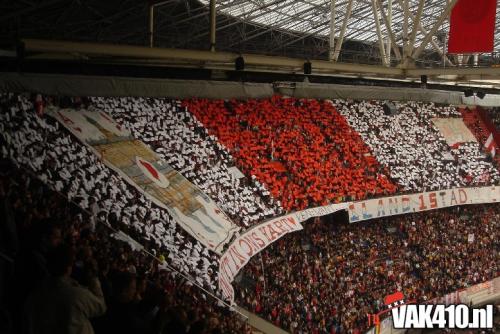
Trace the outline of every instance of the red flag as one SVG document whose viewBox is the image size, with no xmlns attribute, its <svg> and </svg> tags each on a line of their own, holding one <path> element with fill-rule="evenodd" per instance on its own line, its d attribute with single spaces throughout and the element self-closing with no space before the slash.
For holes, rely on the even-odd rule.
<svg viewBox="0 0 500 334">
<path fill-rule="evenodd" d="M 390 308 L 394 306 L 397 306 L 397 303 L 399 303 L 403 304 L 404 302 L 404 296 L 402 292 L 398 291 L 394 293 L 386 296 L 384 299 L 384 304 Z"/>
<path fill-rule="evenodd" d="M 494 140 L 493 133 L 490 133 L 490 134 L 487 140 L 484 145 L 484 146 L 488 152 L 493 156 L 491 157 L 495 157 L 496 151 L 496 144 Z"/>
<path fill-rule="evenodd" d="M 456 4 L 451 13 L 448 49 L 448 53 L 473 53 L 490 52 L 493 50 L 494 42 L 495 20 L 496 12 L 496 0 L 459 0 Z"/>
</svg>

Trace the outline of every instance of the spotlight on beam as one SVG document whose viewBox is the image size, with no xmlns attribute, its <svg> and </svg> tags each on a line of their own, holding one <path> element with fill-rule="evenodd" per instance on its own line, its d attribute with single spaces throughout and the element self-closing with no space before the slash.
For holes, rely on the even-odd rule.
<svg viewBox="0 0 500 334">
<path fill-rule="evenodd" d="M 245 66 L 245 62 L 243 57 L 241 56 L 240 56 L 235 59 L 235 70 L 238 71 L 243 71 Z"/>
<path fill-rule="evenodd" d="M 477 97 L 481 99 L 485 99 L 484 98 L 486 95 L 486 93 L 482 91 L 478 91 L 476 94 Z"/>
<path fill-rule="evenodd" d="M 306 75 L 310 75 L 312 72 L 312 66 L 311 62 L 307 61 L 306 61 L 303 66 L 304 74 Z"/>
<path fill-rule="evenodd" d="M 464 93 L 465 97 L 469 97 L 474 96 L 474 92 L 470 89 L 468 89 L 464 91 Z"/>
</svg>

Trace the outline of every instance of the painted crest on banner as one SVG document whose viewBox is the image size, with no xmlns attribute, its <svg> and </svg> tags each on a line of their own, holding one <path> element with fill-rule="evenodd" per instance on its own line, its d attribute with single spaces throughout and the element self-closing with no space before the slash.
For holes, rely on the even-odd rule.
<svg viewBox="0 0 500 334">
<path fill-rule="evenodd" d="M 165 176 L 154 167 L 154 165 L 149 162 L 138 156 L 136 158 L 136 163 L 145 176 L 155 183 L 158 187 L 162 188 L 166 188 L 168 187 L 170 183 Z"/>
</svg>

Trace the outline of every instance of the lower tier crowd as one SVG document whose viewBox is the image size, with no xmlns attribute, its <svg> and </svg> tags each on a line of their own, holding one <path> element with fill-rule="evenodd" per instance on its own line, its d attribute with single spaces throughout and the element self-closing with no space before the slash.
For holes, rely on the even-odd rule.
<svg viewBox="0 0 500 334">
<path fill-rule="evenodd" d="M 350 224 L 329 218 L 315 219 L 304 223 L 304 230 L 284 237 L 253 258 L 245 268 L 237 291 L 238 303 L 291 333 L 360 333 L 368 328 L 367 315 L 377 313 L 385 308 L 383 302 L 384 296 L 401 290 L 407 299 L 423 302 L 459 289 L 492 279 L 500 275 L 500 206 L 496 204 L 458 207 L 424 213 L 397 216 L 361 223 Z"/>
<path fill-rule="evenodd" d="M 3 221 L 0 225 L 0 250 L 5 257 L 0 257 L 0 332 L 54 333 L 52 326 L 66 326 L 68 319 L 83 332 L 166 333 L 241 333 L 249 330 L 244 324 L 187 280 L 164 269 L 167 263 L 213 292 L 217 282 L 217 257 L 179 228 L 167 212 L 157 207 L 108 168 L 93 154 L 50 117 L 35 114 L 32 102 L 26 96 L 0 95 L 0 150 L 3 156 L 0 195 Z M 437 111 L 415 106 L 420 113 L 412 118 L 417 132 L 402 141 L 403 128 L 392 129 L 402 116 L 392 120 L 381 115 L 380 107 L 336 103 L 339 112 L 330 104 L 315 101 L 274 98 L 248 104 L 192 101 L 192 116 L 178 104 L 154 102 L 138 113 L 130 100 L 93 102 L 133 129 L 134 133 L 202 188 L 233 217 L 249 213 L 249 219 L 237 222 L 246 226 L 282 212 L 281 205 L 290 210 L 351 198 L 389 194 L 397 190 L 395 179 L 408 181 L 404 190 L 411 191 L 498 182 L 500 175 L 482 156 L 476 144 L 466 144 L 451 152 L 458 159 L 444 162 L 442 154 L 445 150 L 443 140 L 425 121 Z M 287 236 L 253 259 L 245 272 L 239 303 L 293 333 L 356 333 L 366 329 L 366 314 L 381 310 L 383 296 L 399 288 L 409 297 L 426 300 L 455 289 L 487 280 L 499 275 L 498 204 L 444 210 L 352 225 L 336 221 L 329 223 L 319 219 L 305 224 L 304 231 Z M 165 261 L 160 264 L 151 257 L 110 236 L 110 227 L 126 231 Z M 240 166 L 247 177 L 242 180 L 229 174 L 232 163 L 226 149 L 244 163 Z M 86 301 L 85 312 L 73 308 L 79 297 Z M 65 319 L 40 317 L 53 310 Z M 373 123 L 383 129 L 367 138 Z M 218 139 L 212 135 L 212 127 L 219 128 Z M 353 192 L 342 194 L 336 190 L 349 188 Z M 378 116 L 371 123 L 364 114 Z M 156 136 L 159 128 L 169 130 Z M 414 109 L 402 112 L 413 116 Z M 227 158 L 217 163 L 219 154 Z M 380 165 L 370 152 L 383 161 Z M 342 178 L 348 172 L 351 182 Z"/>
<path fill-rule="evenodd" d="M 112 237 L 114 231 L 104 222 L 95 219 L 90 212 L 83 210 L 58 193 L 51 190 L 31 174 L 18 169 L 6 160 L 1 160 L 0 191 L 0 204 L 2 220 L 0 229 L 0 333 L 52 334 L 57 333 L 143 333 L 147 334 L 166 333 L 249 333 L 245 320 L 225 307 L 190 281 L 167 269 L 161 255 L 158 260 L 125 242 Z"/>
<path fill-rule="evenodd" d="M 0 94 L 0 150 L 2 157 L 10 160 L 16 166 L 32 173 L 49 186 L 62 194 L 82 208 L 91 211 L 93 215 L 107 220 L 115 227 L 134 237 L 150 251 L 158 255 L 164 254 L 167 262 L 178 270 L 194 279 L 213 293 L 216 289 L 218 262 L 218 257 L 181 228 L 168 211 L 153 204 L 151 200 L 127 182 L 113 170 L 106 166 L 102 160 L 47 113 L 36 113 L 33 101 L 29 96 L 13 94 Z M 52 99 L 45 102 L 64 108 L 77 108 L 76 101 L 64 98 Z"/>
</svg>

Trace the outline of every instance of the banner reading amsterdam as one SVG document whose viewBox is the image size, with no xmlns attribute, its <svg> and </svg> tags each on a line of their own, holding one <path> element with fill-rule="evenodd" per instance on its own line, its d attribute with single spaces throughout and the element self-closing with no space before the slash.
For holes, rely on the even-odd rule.
<svg viewBox="0 0 500 334">
<path fill-rule="evenodd" d="M 82 110 L 76 111 L 67 109 L 63 110 L 53 109 L 49 113 L 68 129 L 84 143 L 90 146 L 99 154 L 106 165 L 117 172 L 126 180 L 159 206 L 167 210 L 186 231 L 214 252 L 220 254 L 223 247 L 239 229 L 203 192 L 156 155 L 157 154 L 142 142 L 132 137 L 129 131 L 122 127 L 107 115 L 102 112 Z"/>
<path fill-rule="evenodd" d="M 500 201 L 500 187 L 492 186 L 484 187 L 458 188 L 420 193 L 380 198 L 350 203 L 349 208 L 349 218 L 350 222 L 354 222 L 395 215 L 419 212 L 460 205 L 494 203 Z"/>
</svg>

